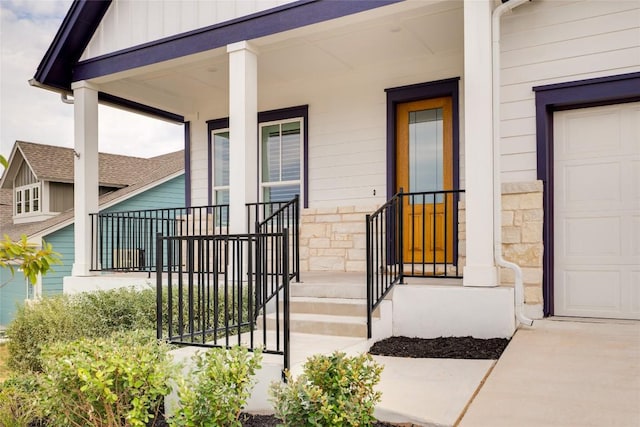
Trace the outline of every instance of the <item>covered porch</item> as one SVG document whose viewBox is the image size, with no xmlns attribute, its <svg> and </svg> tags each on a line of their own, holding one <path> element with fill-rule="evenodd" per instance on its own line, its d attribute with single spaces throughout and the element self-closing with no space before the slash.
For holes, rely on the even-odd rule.
<svg viewBox="0 0 640 427">
<path fill-rule="evenodd" d="M 423 307 L 430 298 L 457 318 L 456 334 L 471 334 L 477 313 L 498 313 L 499 321 L 490 321 L 482 335 L 510 336 L 514 329 L 514 289 L 499 286 L 498 269 L 494 261 L 496 188 L 493 163 L 491 67 L 491 2 L 458 1 L 412 2 L 387 1 L 312 19 L 307 23 L 277 27 L 286 18 L 294 19 L 305 5 L 289 5 L 131 49 L 108 51 L 98 43 L 77 63 L 73 86 L 76 116 L 76 182 L 83 185 L 76 190 L 75 265 L 71 281 L 95 275 L 97 250 L 91 215 L 98 211 L 93 193 L 97 144 L 97 102 L 102 98 L 153 114 L 185 123 L 187 192 L 186 209 L 227 207 L 228 220 L 221 235 L 249 235 L 254 232 L 246 205 L 275 202 L 286 195 L 299 194 L 299 270 L 302 283 L 306 273 L 360 273 L 367 297 L 368 317 L 406 276 L 457 277 L 457 283 L 433 295 L 415 295 Z M 407 113 L 407 124 L 442 126 L 432 160 L 428 153 L 411 163 L 411 130 L 401 130 L 406 107 L 426 101 Z M 113 252 L 107 257 L 128 259 L 123 269 L 142 269 L 141 252 Z M 429 317 L 429 322 L 447 333 L 451 321 Z M 420 306 L 401 311 L 418 318 L 424 313 Z M 265 24 L 275 27 L 257 33 L 243 30 Z M 193 237 L 218 233 L 198 228 Z M 357 2 L 344 2 L 341 7 L 354 8 Z M 431 171 L 424 175 L 408 171 Z"/>
</svg>

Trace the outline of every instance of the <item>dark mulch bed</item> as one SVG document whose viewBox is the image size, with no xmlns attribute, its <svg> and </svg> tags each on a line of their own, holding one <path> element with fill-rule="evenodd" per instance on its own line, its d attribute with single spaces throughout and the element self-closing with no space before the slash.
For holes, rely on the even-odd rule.
<svg viewBox="0 0 640 427">
<path fill-rule="evenodd" d="M 441 358 L 464 359 L 498 359 L 508 344 L 509 340 L 500 338 L 484 339 L 479 339 L 471 337 L 452 337 L 429 339 L 413 338 L 398 336 L 376 342 L 368 352 L 373 355 L 415 358 Z"/>
<path fill-rule="evenodd" d="M 243 427 L 274 427 L 278 425 L 278 424 L 282 422 L 273 415 L 255 415 L 242 413 L 240 419 L 242 422 Z M 374 427 L 392 427 L 397 425 L 379 421 L 373 424 Z M 406 424 L 402 424 L 405 426 L 411 426 Z"/>
<path fill-rule="evenodd" d="M 243 427 L 276 427 L 282 422 L 273 415 L 264 415 L 243 413 L 239 416 Z M 151 423 L 148 425 L 153 425 L 156 427 L 169 427 L 163 416 L 162 418 Z M 398 425 L 379 421 L 373 424 L 373 427 L 393 427 Z M 28 427 L 48 427 L 48 423 L 41 420 L 30 424 Z M 408 424 L 403 424 L 403 426 L 412 426 Z"/>
</svg>

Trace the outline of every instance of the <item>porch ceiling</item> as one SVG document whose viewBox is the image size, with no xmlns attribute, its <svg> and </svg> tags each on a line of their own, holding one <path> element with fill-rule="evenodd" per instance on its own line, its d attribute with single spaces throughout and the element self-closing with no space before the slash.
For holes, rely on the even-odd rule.
<svg viewBox="0 0 640 427">
<path fill-rule="evenodd" d="M 258 65 L 259 85 L 281 84 L 300 79 L 338 76 L 360 69 L 385 65 L 397 61 L 459 52 L 463 51 L 463 5 L 461 0 L 441 1 L 410 0 L 366 12 L 253 40 L 259 51 Z M 220 48 L 194 55 L 96 79 L 103 92 L 188 117 L 200 111 L 207 111 L 212 103 L 223 103 L 225 112 L 228 104 L 228 60 L 225 48 Z"/>
</svg>

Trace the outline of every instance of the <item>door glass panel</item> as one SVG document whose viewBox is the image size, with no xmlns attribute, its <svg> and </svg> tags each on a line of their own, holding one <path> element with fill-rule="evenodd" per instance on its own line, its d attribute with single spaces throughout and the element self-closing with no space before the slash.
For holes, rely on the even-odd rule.
<svg viewBox="0 0 640 427">
<path fill-rule="evenodd" d="M 434 108 L 425 110 L 409 111 L 409 192 L 416 192 L 442 191 L 444 189 L 443 114 L 442 108 Z"/>
</svg>

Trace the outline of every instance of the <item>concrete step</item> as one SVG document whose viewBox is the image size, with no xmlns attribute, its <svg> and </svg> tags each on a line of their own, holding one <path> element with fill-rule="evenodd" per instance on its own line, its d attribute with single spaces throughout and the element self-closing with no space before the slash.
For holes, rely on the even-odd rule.
<svg viewBox="0 0 640 427">
<path fill-rule="evenodd" d="M 305 313 L 290 313 L 290 331 L 297 333 L 305 333 L 323 335 L 358 337 L 366 337 L 367 331 L 366 317 L 345 316 Z M 276 313 L 271 313 L 266 315 L 267 327 L 268 331 L 276 328 Z M 258 327 L 259 329 L 263 318 L 260 318 Z"/>
<path fill-rule="evenodd" d="M 334 298 L 302 297 L 291 297 L 290 302 L 290 313 L 297 313 L 320 314 L 343 316 L 353 316 L 366 317 L 366 300 L 362 299 Z"/>
<path fill-rule="evenodd" d="M 299 283 L 291 283 L 290 288 L 290 295 L 293 297 L 305 297 L 328 298 L 355 299 L 361 299 L 366 300 L 366 282 L 359 284 L 335 283 L 315 283 L 311 284 Z"/>
</svg>

